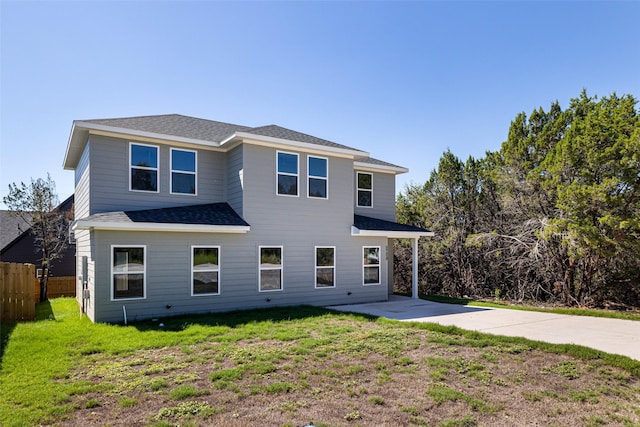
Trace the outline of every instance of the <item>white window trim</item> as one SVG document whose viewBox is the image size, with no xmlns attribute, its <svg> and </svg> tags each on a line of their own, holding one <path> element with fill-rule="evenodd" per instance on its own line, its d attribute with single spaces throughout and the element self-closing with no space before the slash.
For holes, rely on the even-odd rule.
<svg viewBox="0 0 640 427">
<path fill-rule="evenodd" d="M 373 265 L 367 266 L 364 262 L 364 257 L 362 260 L 362 280 L 363 286 L 377 286 L 381 284 L 382 272 L 381 266 L 382 264 L 380 259 L 377 265 Z M 378 283 L 365 283 L 365 268 L 378 268 Z M 361 252 L 361 256 L 365 255 L 364 254 L 364 250 L 373 248 L 378 249 L 378 253 L 381 258 L 381 246 L 362 246 Z"/>
<path fill-rule="evenodd" d="M 315 278 L 314 276 L 315 289 L 336 289 L 336 258 L 337 260 L 336 251 L 336 246 L 315 246 L 314 251 L 314 268 Z M 324 249 L 329 248 L 333 249 L 333 264 L 331 267 L 325 266 L 317 266 L 317 249 Z M 324 269 L 329 268 L 333 268 L 333 286 L 318 286 L 317 279 L 317 272 L 320 267 Z"/>
<path fill-rule="evenodd" d="M 146 193 L 160 193 L 160 147 L 156 145 L 140 143 L 136 142 L 129 142 L 129 191 L 135 192 Z M 157 157 L 157 168 L 150 167 L 132 166 L 132 145 L 137 145 L 141 146 L 152 147 L 156 149 Z M 156 171 L 156 191 L 142 190 L 133 189 L 132 186 L 131 175 L 132 177 L 132 168 L 140 169 L 145 170 Z"/>
<path fill-rule="evenodd" d="M 329 159 L 326 157 L 309 155 L 307 158 L 307 197 L 310 198 L 324 200 L 328 200 L 329 196 Z M 326 197 L 319 197 L 309 195 L 310 189 L 310 179 L 314 179 L 325 180 L 326 184 Z M 322 159 L 326 161 L 326 177 L 311 175 L 310 170 L 310 160 L 313 158 L 318 159 Z"/>
<path fill-rule="evenodd" d="M 191 291 L 191 296 L 194 297 L 208 296 L 221 295 L 222 287 L 222 283 L 221 279 L 222 275 L 222 255 L 221 246 L 217 245 L 191 245 L 191 263 L 190 267 L 191 275 L 190 285 Z M 218 250 L 218 265 L 217 269 L 203 270 L 203 272 L 209 272 L 218 271 L 218 293 L 194 293 L 194 286 L 193 281 L 194 271 L 193 267 L 194 257 L 194 249 L 200 248 L 208 248 L 206 249 L 214 248 Z"/>
<path fill-rule="evenodd" d="M 276 150 L 276 179 L 275 184 L 276 188 L 275 188 L 277 196 L 288 197 L 300 197 L 300 176 L 299 178 L 300 172 L 300 154 L 291 152 Z M 297 195 L 281 194 L 278 191 L 278 176 L 280 175 L 291 176 L 295 176 L 297 180 Z M 295 174 L 284 172 L 279 172 L 278 163 L 278 154 L 284 154 L 295 155 L 297 160 L 297 173 Z"/>
<path fill-rule="evenodd" d="M 356 205 L 357 207 L 366 208 L 373 208 L 373 174 L 369 172 L 362 172 L 358 171 L 357 173 L 356 180 L 356 195 L 355 193 L 356 200 Z M 359 204 L 359 200 L 358 193 L 360 191 L 369 191 L 371 194 L 371 204 L 370 206 L 362 205 Z M 359 175 L 362 174 L 371 175 L 371 189 L 360 188 L 359 185 Z"/>
<path fill-rule="evenodd" d="M 170 150 L 170 177 L 169 190 L 171 195 L 190 196 L 197 196 L 198 192 L 198 152 L 195 150 L 184 149 L 171 147 Z M 195 189 L 194 194 L 188 193 L 173 192 L 173 172 L 189 175 L 194 175 Z M 186 171 L 178 170 L 174 170 L 173 165 L 173 151 L 178 151 L 189 152 L 194 153 L 194 166 L 195 172 Z"/>
<path fill-rule="evenodd" d="M 147 291 L 146 287 L 147 283 L 147 245 L 142 245 L 116 244 L 110 246 L 110 295 L 111 301 L 124 301 L 141 300 L 145 300 L 147 295 Z M 115 298 L 114 293 L 114 273 L 113 268 L 114 258 L 114 248 L 143 248 L 143 297 L 125 298 Z"/>
<path fill-rule="evenodd" d="M 284 250 L 282 245 L 262 245 L 258 247 L 258 280 L 259 284 L 258 289 L 259 292 L 280 292 L 284 290 Z M 280 270 L 280 279 L 281 277 L 280 289 L 262 290 L 261 285 L 261 270 Z M 261 260 L 261 252 L 262 248 L 279 248 L 281 252 L 281 263 L 279 267 L 262 267 Z"/>
</svg>

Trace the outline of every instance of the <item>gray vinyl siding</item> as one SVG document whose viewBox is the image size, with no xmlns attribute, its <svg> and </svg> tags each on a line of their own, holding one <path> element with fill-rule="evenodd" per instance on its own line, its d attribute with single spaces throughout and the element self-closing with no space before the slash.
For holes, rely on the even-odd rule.
<svg viewBox="0 0 640 427">
<path fill-rule="evenodd" d="M 95 261 L 93 247 L 94 247 L 93 232 L 85 230 L 78 230 L 75 235 L 76 241 L 76 276 L 79 277 L 82 275 L 82 257 L 87 255 L 88 261 L 88 270 L 87 281 L 90 297 L 85 308 L 85 312 L 91 319 L 95 319 L 95 306 L 94 302 L 95 286 Z M 80 307 L 82 307 L 82 282 L 77 279 L 76 286 L 76 298 Z"/>
<path fill-rule="evenodd" d="M 75 172 L 74 214 L 76 219 L 82 218 L 89 215 L 90 197 L 90 173 L 89 166 L 90 144 L 88 142 L 77 166 Z"/>
<path fill-rule="evenodd" d="M 94 231 L 96 260 L 94 303 L 98 308 L 94 321 L 119 322 L 123 320 L 123 304 L 130 321 L 153 317 L 204 312 L 218 312 L 262 307 L 306 304 L 325 305 L 387 300 L 388 296 L 387 278 L 388 240 L 383 237 L 352 237 L 350 232 L 353 221 L 353 204 L 352 163 L 349 159 L 329 158 L 329 200 L 306 198 L 306 154 L 300 152 L 299 197 L 276 196 L 276 149 L 245 144 L 241 153 L 244 172 L 244 190 L 241 194 L 244 217 L 252 228 L 247 234 L 169 233 L 102 231 Z M 111 283 L 110 260 L 112 245 L 146 245 L 146 298 L 139 300 L 111 300 Z M 191 296 L 191 245 L 221 246 L 220 295 L 202 296 Z M 281 291 L 259 292 L 259 246 L 283 246 L 283 287 Z M 335 288 L 315 289 L 315 246 L 335 246 Z M 381 248 L 380 285 L 363 286 L 363 246 L 377 246 Z"/>
<path fill-rule="evenodd" d="M 230 151 L 227 155 L 227 201 L 232 208 L 241 216 L 243 216 L 243 192 L 240 174 L 244 174 L 243 165 L 243 146 L 238 146 Z"/>
<path fill-rule="evenodd" d="M 306 304 L 321 305 L 387 300 L 386 271 L 386 239 L 374 238 L 359 239 L 353 238 L 351 242 L 340 243 L 333 239 L 319 239 L 318 245 L 336 245 L 336 287 L 332 289 L 315 289 L 314 244 L 303 239 L 266 243 L 283 246 L 283 291 L 258 292 L 258 244 L 248 235 L 189 233 L 167 233 L 95 231 L 96 244 L 95 285 L 92 289 L 92 309 L 88 314 L 95 313 L 94 321 L 105 322 L 123 322 L 123 305 L 129 321 L 191 313 L 219 312 L 263 307 Z M 110 259 L 112 245 L 146 245 L 146 298 L 139 300 L 111 300 L 111 282 Z M 191 296 L 191 245 L 208 245 L 221 247 L 220 295 L 200 296 Z M 381 246 L 381 285 L 362 286 L 362 245 Z"/>
<path fill-rule="evenodd" d="M 159 146 L 159 193 L 133 191 L 129 191 L 129 143 L 134 141 L 92 135 L 90 139 L 91 149 L 91 195 L 90 214 L 121 210 L 137 210 L 190 205 L 225 201 L 226 164 L 224 153 L 210 150 L 197 149 L 197 196 L 190 195 L 170 194 L 170 181 L 171 177 L 170 164 L 170 145 L 141 143 Z"/>
<path fill-rule="evenodd" d="M 395 221 L 395 174 L 364 171 L 360 172 L 372 173 L 372 187 L 373 191 L 372 196 L 372 207 L 357 207 L 357 192 L 355 189 L 357 185 L 357 170 L 353 172 L 352 179 L 354 187 L 351 197 L 352 202 L 355 209 L 355 214 L 391 221 Z"/>
<path fill-rule="evenodd" d="M 226 153 L 198 148 L 198 196 L 170 195 L 170 145 L 156 144 L 160 147 L 158 193 L 133 192 L 129 190 L 129 140 L 92 135 L 76 171 L 76 215 L 86 216 L 95 213 L 119 210 L 135 210 L 226 201 L 252 226 L 247 234 L 122 231 L 78 231 L 77 236 L 77 271 L 82 272 L 82 256 L 88 256 L 90 298 L 86 310 L 92 321 L 121 323 L 125 306 L 129 321 L 191 313 L 219 312 L 262 307 L 306 304 L 325 305 L 380 301 L 388 299 L 392 251 L 391 240 L 384 237 L 351 237 L 354 212 L 387 220 L 395 220 L 395 177 L 391 174 L 373 173 L 373 209 L 354 208 L 355 175 L 352 159 L 327 156 L 328 160 L 328 199 L 307 198 L 307 153 L 299 152 L 298 197 L 289 197 L 276 195 L 276 149 L 249 144 L 237 147 Z M 142 245 L 146 246 L 146 294 L 144 299 L 111 301 L 111 246 Z M 191 296 L 191 250 L 192 245 L 221 247 L 220 295 Z M 283 287 L 281 291 L 259 292 L 259 246 L 281 246 L 283 250 Z M 315 289 L 315 246 L 335 246 L 335 288 Z M 363 246 L 380 246 L 380 285 L 363 286 Z"/>
<path fill-rule="evenodd" d="M 299 152 L 298 198 L 276 195 L 276 149 L 245 144 L 244 161 L 244 217 L 251 226 L 251 231 L 246 237 L 254 249 L 257 257 L 257 246 L 283 246 L 284 258 L 284 292 L 269 292 L 268 296 L 275 302 L 286 304 L 305 302 L 316 304 L 330 304 L 355 301 L 359 299 L 386 300 L 386 290 L 383 286 L 362 288 L 362 247 L 368 241 L 385 250 L 386 239 L 365 239 L 351 236 L 350 230 L 353 223 L 353 202 L 352 160 L 330 156 L 328 164 L 328 200 L 307 197 L 307 154 Z M 328 289 L 315 289 L 314 246 L 336 246 L 336 287 Z"/>
</svg>

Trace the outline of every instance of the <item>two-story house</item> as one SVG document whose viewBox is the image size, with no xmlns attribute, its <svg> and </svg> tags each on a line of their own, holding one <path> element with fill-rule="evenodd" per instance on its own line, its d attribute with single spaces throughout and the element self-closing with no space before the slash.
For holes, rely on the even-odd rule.
<svg viewBox="0 0 640 427">
<path fill-rule="evenodd" d="M 78 279 L 77 300 L 92 321 L 115 322 L 189 313 L 217 312 L 280 305 L 329 305 L 386 300 L 393 287 L 393 254 L 390 238 L 414 238 L 414 261 L 419 237 L 433 235 L 425 229 L 395 223 L 395 176 L 408 170 L 370 157 L 366 152 L 278 126 L 249 127 L 177 115 L 74 121 L 64 160 L 64 168 L 75 171 L 75 230 Z M 416 295 L 417 271 L 414 267 L 414 291 Z"/>
</svg>

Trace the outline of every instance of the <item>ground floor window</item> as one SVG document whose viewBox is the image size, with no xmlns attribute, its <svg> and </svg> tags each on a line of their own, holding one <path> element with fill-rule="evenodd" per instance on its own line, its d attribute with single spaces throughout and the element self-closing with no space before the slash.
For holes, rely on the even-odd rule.
<svg viewBox="0 0 640 427">
<path fill-rule="evenodd" d="M 363 249 L 363 285 L 375 285 L 380 284 L 380 247 L 369 247 L 365 246 Z"/>
<path fill-rule="evenodd" d="M 335 247 L 315 247 L 315 288 L 330 288 L 335 287 Z"/>
<path fill-rule="evenodd" d="M 138 299 L 145 298 L 146 276 L 146 246 L 112 246 L 111 253 L 111 258 L 112 299 Z"/>
<path fill-rule="evenodd" d="M 192 295 L 215 295 L 220 294 L 220 246 L 192 246 L 191 273 Z"/>
<path fill-rule="evenodd" d="M 283 253 L 283 249 L 282 246 L 267 247 L 268 246 L 259 246 L 259 291 L 273 291 L 282 290 Z"/>
</svg>

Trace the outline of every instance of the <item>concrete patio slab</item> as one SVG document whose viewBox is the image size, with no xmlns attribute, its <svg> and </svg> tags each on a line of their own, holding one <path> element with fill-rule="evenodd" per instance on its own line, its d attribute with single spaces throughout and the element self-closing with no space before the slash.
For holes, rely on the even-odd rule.
<svg viewBox="0 0 640 427">
<path fill-rule="evenodd" d="M 403 321 L 428 322 L 491 334 L 526 338 L 545 342 L 561 344 L 575 344 L 614 354 L 620 354 L 640 361 L 640 322 L 628 320 L 566 315 L 495 308 L 478 307 L 440 303 L 397 296 L 391 296 L 389 301 L 374 303 L 332 306 L 326 307 L 338 311 L 361 313 Z"/>
</svg>

